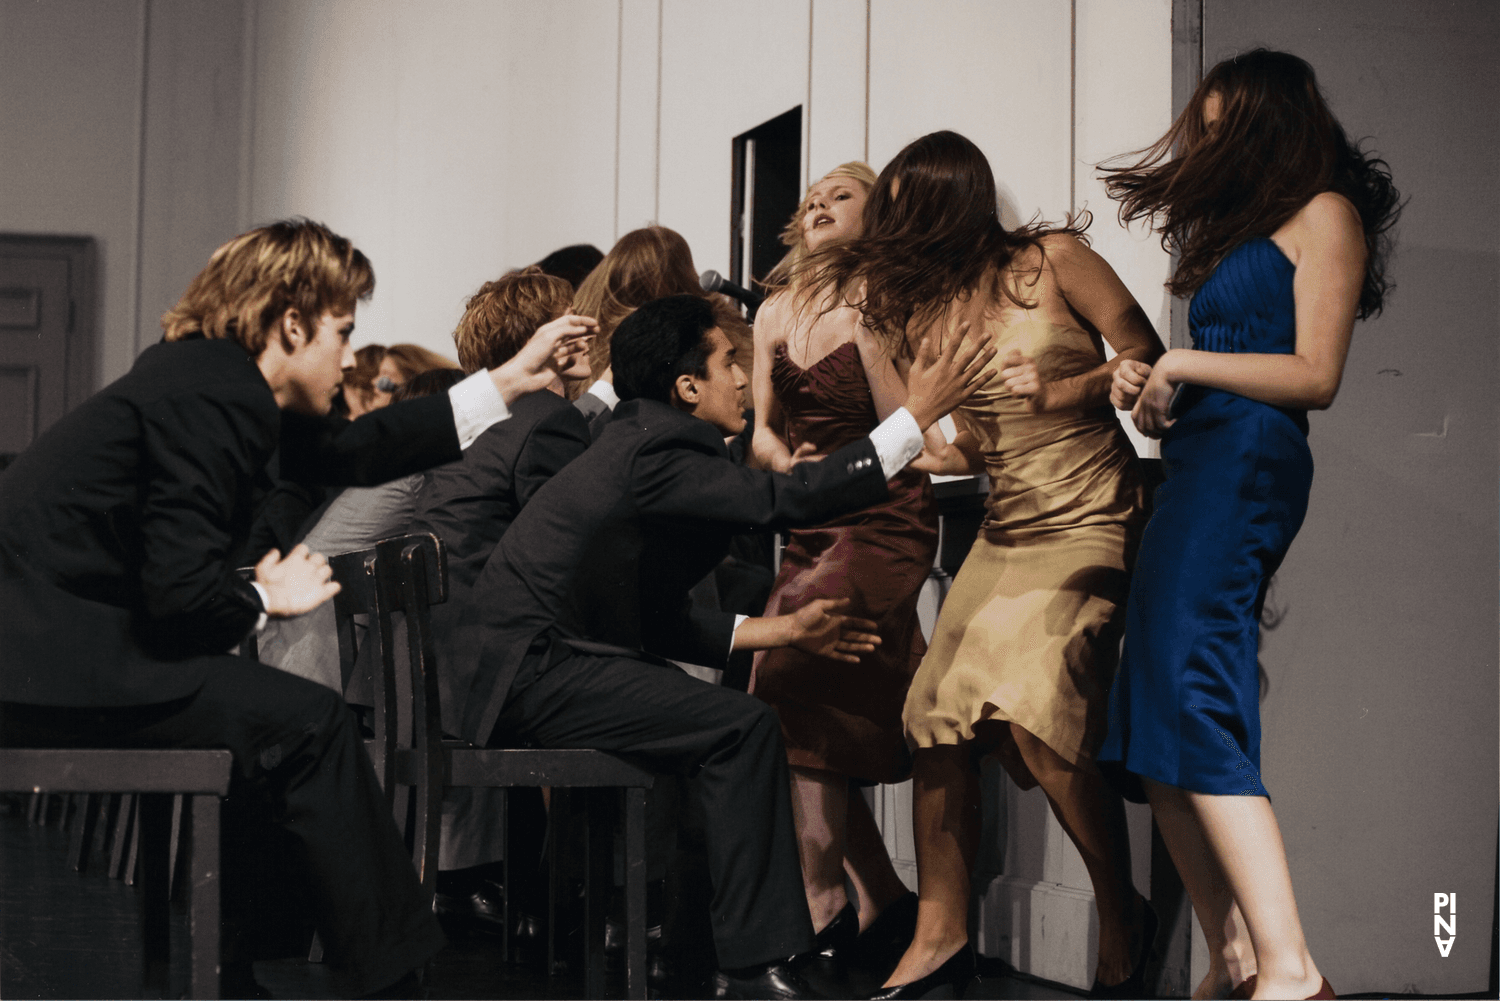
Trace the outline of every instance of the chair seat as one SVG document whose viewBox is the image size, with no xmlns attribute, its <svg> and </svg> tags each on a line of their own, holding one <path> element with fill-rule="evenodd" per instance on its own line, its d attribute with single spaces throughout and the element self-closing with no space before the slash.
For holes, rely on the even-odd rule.
<svg viewBox="0 0 1500 1001">
<path fill-rule="evenodd" d="M 190 953 L 187 989 L 192 998 L 217 998 L 219 989 L 220 936 L 220 801 L 228 794 L 233 764 L 232 752 L 222 749 L 30 749 L 0 748 L 0 792 L 44 792 L 158 794 L 188 796 L 185 806 L 191 816 L 188 891 Z M 142 901 L 146 924 L 146 957 L 165 956 L 170 938 L 166 923 L 172 853 L 163 846 L 141 857 L 144 872 L 148 855 L 156 856 L 150 870 L 162 869 L 144 881 Z M 169 833 L 173 804 L 152 798 L 149 813 L 157 819 L 142 822 L 144 827 L 159 828 L 164 836 Z"/>
<path fill-rule="evenodd" d="M 165 793 L 227 796 L 232 762 L 231 752 L 221 749 L 6 749 L 0 749 L 0 792 Z"/>
</svg>

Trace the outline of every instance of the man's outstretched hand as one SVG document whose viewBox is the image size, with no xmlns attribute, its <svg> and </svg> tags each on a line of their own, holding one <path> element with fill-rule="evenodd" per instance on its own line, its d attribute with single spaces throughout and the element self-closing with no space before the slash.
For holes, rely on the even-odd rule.
<svg viewBox="0 0 1500 1001">
<path fill-rule="evenodd" d="M 283 558 L 278 550 L 270 550 L 255 567 L 256 580 L 265 590 L 267 597 L 266 613 L 273 618 L 285 618 L 303 614 L 320 606 L 339 592 L 341 585 L 331 580 L 332 572 L 327 560 L 322 554 L 310 551 L 306 545 L 298 544 Z"/>
<path fill-rule="evenodd" d="M 507 407 L 521 395 L 547 388 L 562 370 L 566 369 L 576 356 L 588 351 L 592 338 L 599 331 L 596 319 L 569 313 L 541 326 L 514 357 L 489 372 Z"/>
<path fill-rule="evenodd" d="M 994 335 L 987 333 L 975 339 L 969 336 L 970 324 L 966 321 L 953 331 L 931 330 L 922 338 L 908 376 L 906 408 L 923 431 L 949 413 L 997 375 L 987 367 L 998 349 L 990 346 Z"/>
<path fill-rule="evenodd" d="M 778 616 L 748 618 L 741 623 L 734 636 L 733 649 L 752 650 L 794 647 L 806 653 L 857 664 L 861 654 L 871 652 L 881 643 L 877 622 L 841 614 L 851 604 L 849 599 L 815 599 L 796 612 Z"/>
</svg>

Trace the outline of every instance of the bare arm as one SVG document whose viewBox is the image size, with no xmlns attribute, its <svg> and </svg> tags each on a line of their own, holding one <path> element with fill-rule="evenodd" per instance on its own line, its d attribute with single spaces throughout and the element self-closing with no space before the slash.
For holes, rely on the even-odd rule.
<svg viewBox="0 0 1500 1001">
<path fill-rule="evenodd" d="M 1114 357 L 1093 369 L 1054 381 L 1044 381 L 1033 360 L 1013 351 L 1003 361 L 1001 376 L 1009 393 L 1026 398 L 1032 413 L 1095 407 L 1109 400 L 1117 369 L 1126 363 L 1152 364 L 1162 352 L 1161 344 L 1146 315 L 1106 260 L 1071 235 L 1059 234 L 1043 239 L 1056 288 L 1071 308 L 1101 334 L 1116 353 Z"/>
<path fill-rule="evenodd" d="M 1167 352 L 1153 368 L 1133 412 L 1142 433 L 1159 435 L 1170 424 L 1166 412 L 1176 385 L 1186 383 L 1221 389 L 1276 406 L 1300 409 L 1326 409 L 1339 389 L 1352 334 L 1365 267 L 1365 248 L 1362 225 L 1352 204 L 1341 196 L 1328 191 L 1315 197 L 1272 237 L 1295 267 L 1294 284 L 1296 342 L 1293 354 L 1237 354 L 1178 349 Z"/>
<path fill-rule="evenodd" d="M 775 429 L 782 425 L 781 409 L 772 384 L 772 370 L 777 346 L 785 343 L 788 325 L 792 316 L 791 292 L 782 292 L 764 304 L 757 315 L 753 330 L 754 358 L 752 389 L 755 423 L 752 439 L 752 454 L 755 466 L 785 473 L 790 468 L 792 456 L 787 444 Z"/>
<path fill-rule="evenodd" d="M 878 421 L 883 421 L 907 401 L 906 377 L 910 367 L 910 359 L 896 359 L 890 349 L 861 321 L 856 323 L 854 338 L 869 385 Z"/>
</svg>

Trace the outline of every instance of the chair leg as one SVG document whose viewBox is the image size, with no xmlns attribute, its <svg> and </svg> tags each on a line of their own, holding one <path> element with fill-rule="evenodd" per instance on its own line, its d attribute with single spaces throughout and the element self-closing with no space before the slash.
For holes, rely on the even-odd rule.
<svg viewBox="0 0 1500 1001">
<path fill-rule="evenodd" d="M 511 904 L 515 894 L 516 886 L 513 875 L 511 845 L 509 833 L 511 819 L 513 815 L 510 802 L 513 788 L 506 788 L 500 802 L 504 809 L 504 816 L 499 827 L 502 857 L 502 877 L 504 888 L 501 907 L 502 924 L 501 937 L 501 954 L 506 962 L 514 962 L 516 958 L 512 952 L 512 915 Z"/>
<path fill-rule="evenodd" d="M 587 997 L 600 998 L 604 996 L 605 957 L 603 947 L 606 919 L 613 883 L 613 857 L 612 790 L 591 788 L 583 790 L 586 805 L 585 822 L 587 826 L 585 873 L 584 926 L 585 993 Z"/>
<path fill-rule="evenodd" d="M 190 798 L 187 805 L 191 826 L 188 838 L 189 874 L 187 884 L 190 955 L 189 997 L 216 999 L 219 995 L 220 933 L 220 801 L 216 795 L 198 795 Z"/>
<path fill-rule="evenodd" d="M 645 999 L 647 995 L 646 970 L 646 943 L 647 911 L 646 900 L 647 866 L 645 836 L 645 789 L 628 786 L 624 791 L 626 929 L 626 998 Z"/>
<path fill-rule="evenodd" d="M 81 872 L 85 871 L 96 828 L 102 797 L 98 794 L 82 794 L 74 796 L 76 813 L 74 826 L 70 833 L 70 863 L 74 871 Z"/>
<path fill-rule="evenodd" d="M 172 807 L 167 865 L 168 893 L 169 899 L 175 899 L 180 891 L 181 877 L 183 869 L 183 835 L 187 819 L 184 812 L 185 798 L 182 794 L 173 794 L 171 803 Z"/>
<path fill-rule="evenodd" d="M 566 831 L 571 806 L 569 790 L 562 788 L 554 788 L 549 803 L 546 853 L 548 861 L 548 900 L 546 934 L 547 938 L 546 954 L 547 976 L 552 976 L 556 969 L 556 934 L 561 876 L 560 856 L 570 841 Z"/>
<path fill-rule="evenodd" d="M 169 982 L 168 962 L 170 942 L 170 891 L 169 887 L 170 843 L 173 812 L 171 797 L 164 794 L 142 794 L 139 798 L 138 818 L 139 824 L 134 852 L 140 860 L 139 893 L 142 914 L 144 975 L 147 983 L 166 988 Z"/>
<path fill-rule="evenodd" d="M 122 880 L 129 884 L 133 884 L 138 834 L 138 797 L 134 794 L 123 794 L 121 800 L 116 822 L 117 826 L 111 857 L 111 874 L 113 878 Z"/>
</svg>

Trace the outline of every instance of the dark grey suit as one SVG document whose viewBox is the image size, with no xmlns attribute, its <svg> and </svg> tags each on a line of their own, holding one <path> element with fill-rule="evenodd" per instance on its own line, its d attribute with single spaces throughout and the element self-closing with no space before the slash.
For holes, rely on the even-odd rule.
<svg viewBox="0 0 1500 1001">
<path fill-rule="evenodd" d="M 632 757 L 659 771 L 689 776 L 707 820 L 708 860 L 714 887 L 712 915 L 719 965 L 730 969 L 775 960 L 811 948 L 812 938 L 791 819 L 784 749 L 775 712 L 752 696 L 701 683 L 660 658 L 721 667 L 729 657 L 734 615 L 692 606 L 687 590 L 723 560 L 731 535 L 747 529 L 812 524 L 883 499 L 888 491 L 873 445 L 866 439 L 788 476 L 744 468 L 731 460 L 717 428 L 653 400 L 623 401 L 595 444 L 539 490 L 495 548 L 464 610 L 464 628 L 478 630 L 483 642 L 463 715 L 462 735 L 473 741 L 600 748 Z"/>
</svg>

